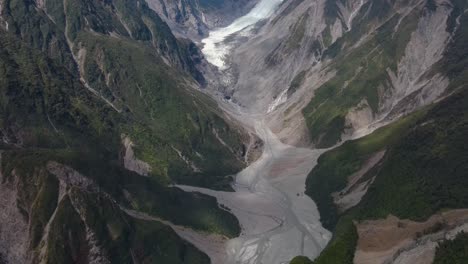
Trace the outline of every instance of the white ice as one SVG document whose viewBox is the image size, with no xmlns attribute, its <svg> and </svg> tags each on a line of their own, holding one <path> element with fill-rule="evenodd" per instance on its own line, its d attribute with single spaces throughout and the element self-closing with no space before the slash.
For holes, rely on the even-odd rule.
<svg viewBox="0 0 468 264">
<path fill-rule="evenodd" d="M 204 46 L 202 50 L 207 60 L 212 64 L 216 66 L 220 69 L 225 69 L 225 57 L 229 54 L 231 47 L 228 43 L 224 43 L 224 41 L 228 36 L 246 29 L 260 21 L 269 17 L 282 2 L 284 0 L 261 0 L 249 13 L 235 20 L 233 23 L 226 27 L 217 29 L 210 32 L 208 37 L 202 40 Z"/>
</svg>

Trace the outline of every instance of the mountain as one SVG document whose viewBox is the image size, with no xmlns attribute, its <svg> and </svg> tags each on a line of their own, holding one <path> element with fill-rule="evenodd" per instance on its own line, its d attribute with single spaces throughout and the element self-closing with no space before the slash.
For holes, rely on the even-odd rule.
<svg viewBox="0 0 468 264">
<path fill-rule="evenodd" d="M 329 147 L 363 127 L 381 119 L 410 112 L 417 107 L 431 102 L 449 88 L 451 82 L 443 77 L 448 74 L 439 62 L 457 27 L 457 18 L 463 9 L 462 2 L 441 1 L 437 2 L 417 1 L 402 2 L 398 1 L 297 1 L 284 2 L 273 17 L 260 26 L 255 36 L 237 46 L 229 58 L 232 63 L 230 71 L 234 83 L 225 92 L 235 100 L 257 111 L 274 101 L 290 106 L 286 101 L 296 103 L 283 119 L 297 121 L 296 111 L 302 111 L 307 125 L 308 137 L 312 144 L 318 147 Z M 304 97 L 298 103 L 296 97 Z"/>
<path fill-rule="evenodd" d="M 455 236 L 459 231 L 466 229 L 466 177 L 467 149 L 463 139 L 466 134 L 467 63 L 468 53 L 465 45 L 468 32 L 467 4 L 463 1 L 289 1 L 281 5 L 275 15 L 262 25 L 251 39 L 237 47 L 229 59 L 233 66 L 228 70 L 236 83 L 227 90 L 233 99 L 245 104 L 247 108 L 254 104 L 254 111 L 267 108 L 273 113 L 270 123 L 285 142 L 301 146 L 306 145 L 333 149 L 321 156 L 307 179 L 306 192 L 317 204 L 323 226 L 334 232 L 331 242 L 313 263 L 433 263 L 443 263 L 453 253 L 452 263 L 464 263 L 468 257 L 463 251 L 463 235 Z M 255 65 L 247 71 L 241 71 L 247 65 Z M 295 259 L 292 263 L 300 263 L 307 260 Z"/>
<path fill-rule="evenodd" d="M 343 140 L 368 136 L 346 142 L 321 156 L 317 165 L 307 177 L 306 192 L 317 204 L 324 226 L 334 231 L 333 240 L 313 263 L 433 263 L 442 263 L 450 257 L 441 248 L 456 250 L 451 263 L 463 263 L 467 257 L 458 243 L 458 252 L 452 242 L 458 232 L 464 229 L 467 184 L 466 177 L 467 149 L 463 139 L 466 134 L 467 62 L 468 55 L 466 47 L 468 20 L 466 3 L 461 1 L 446 1 L 388 2 L 369 1 L 359 3 L 356 15 L 351 24 L 346 25 L 345 7 L 350 3 L 325 4 L 325 15 L 337 12 L 338 17 L 325 27 L 321 39 L 314 55 L 319 58 L 319 62 L 312 62 L 311 70 L 301 71 L 291 82 L 287 95 L 310 87 L 311 80 L 316 88 L 311 100 L 302 111 L 309 133 L 310 142 L 319 147 L 330 147 Z M 461 234 L 455 241 L 464 241 Z"/>
<path fill-rule="evenodd" d="M 468 2 L 462 0 L 201 0 L 0 0 L 0 263 L 272 263 L 466 263 L 467 255 L 468 147 L 466 143 L 468 102 Z"/>
<path fill-rule="evenodd" d="M 463 138 L 465 134 L 467 63 L 466 37 L 467 33 L 467 4 L 463 1 L 297 1 L 281 2 L 271 16 L 245 29 L 233 32 L 221 41 L 213 39 L 217 51 L 230 50 L 220 64 L 215 55 L 212 61 L 220 66 L 220 73 L 226 80 L 210 89 L 252 114 L 266 113 L 268 125 L 284 142 L 301 147 L 333 148 L 320 157 L 317 165 L 307 177 L 306 192 L 317 204 L 324 227 L 335 232 L 333 238 L 314 263 L 418 263 L 428 263 L 441 258 L 442 250 L 436 248 L 438 244 L 447 252 L 464 246 L 449 241 L 463 241 L 463 235 L 457 237 L 456 232 L 465 230 L 466 208 L 465 194 L 467 190 L 465 167 L 467 154 Z M 378 242 L 392 236 L 392 232 L 400 235 L 386 243 Z M 460 253 L 459 261 L 467 256 Z M 222 31 L 218 30 L 215 35 L 222 36 Z"/>
<path fill-rule="evenodd" d="M 165 20 L 175 33 L 179 34 L 184 37 L 189 37 L 194 40 L 198 40 L 208 34 L 209 30 L 218 27 L 226 26 L 233 22 L 236 18 L 240 17 L 253 8 L 258 1 L 254 0 L 179 0 L 175 1 L 171 0 L 147 0 L 149 6 L 153 9 Z"/>
<path fill-rule="evenodd" d="M 221 208 L 214 198 L 199 194 L 185 193 L 169 184 L 188 184 L 230 190 L 230 175 L 242 169 L 253 157 L 245 148 L 255 138 L 226 116 L 208 96 L 195 89 L 204 79 L 196 69 L 199 52 L 195 44 L 183 39 L 177 39 L 159 16 L 142 1 L 25 1 L 7 0 L 0 3 L 0 65 L 2 158 L 1 163 L 1 201 L 0 259 L 6 263 L 124 263 L 129 262 L 210 263 L 208 256 L 183 239 L 173 230 L 202 230 L 231 238 L 239 233 L 238 220 L 228 211 Z M 135 217 L 134 211 L 151 217 Z"/>
</svg>

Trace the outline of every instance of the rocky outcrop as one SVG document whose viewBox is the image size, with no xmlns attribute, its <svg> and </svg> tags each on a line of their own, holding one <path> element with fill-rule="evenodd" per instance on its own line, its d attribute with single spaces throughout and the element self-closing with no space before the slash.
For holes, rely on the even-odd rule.
<svg viewBox="0 0 468 264">
<path fill-rule="evenodd" d="M 381 161 L 385 154 L 385 150 L 376 153 L 371 156 L 362 166 L 358 171 L 348 177 L 347 183 L 346 187 L 338 192 L 332 193 L 332 195 L 334 202 L 337 207 L 339 212 L 341 213 L 357 205 L 365 194 L 373 182 L 375 175 L 368 175 L 369 171 L 372 169 Z"/>
<path fill-rule="evenodd" d="M 429 73 L 437 62 L 442 59 L 446 47 L 450 39 L 451 33 L 447 31 L 447 20 L 453 8 L 444 0 L 437 1 L 438 7 L 434 12 L 426 12 L 424 16 L 420 18 L 416 30 L 411 34 L 411 38 L 406 47 L 403 58 L 399 61 L 396 72 L 388 68 L 388 72 L 392 88 L 388 91 L 389 95 L 383 95 L 384 99 L 381 104 L 381 111 L 386 112 L 390 111 L 394 112 L 410 112 L 418 107 L 432 102 L 440 96 L 445 90 L 449 84 L 448 78 L 442 75 L 433 72 Z M 411 98 L 411 100 L 404 102 L 404 98 Z"/>
<path fill-rule="evenodd" d="M 123 164 L 125 168 L 131 171 L 133 171 L 141 175 L 146 176 L 151 172 L 151 166 L 147 163 L 143 161 L 136 158 L 133 149 L 134 144 L 128 136 L 122 136 L 122 142 L 124 147 L 123 154 Z"/>
<path fill-rule="evenodd" d="M 374 121 L 374 114 L 368 103 L 366 99 L 363 99 L 358 105 L 350 109 L 345 118 L 345 134 L 352 135 L 355 131 L 368 126 Z"/>
<path fill-rule="evenodd" d="M 209 2 L 211 1 L 189 0 L 146 0 L 151 8 L 157 12 L 166 22 L 177 35 L 184 37 L 189 37 L 195 40 L 199 40 L 208 33 L 209 29 L 225 26 L 229 24 L 237 18 L 246 13 L 257 3 L 257 0 L 224 0 Z"/>
</svg>

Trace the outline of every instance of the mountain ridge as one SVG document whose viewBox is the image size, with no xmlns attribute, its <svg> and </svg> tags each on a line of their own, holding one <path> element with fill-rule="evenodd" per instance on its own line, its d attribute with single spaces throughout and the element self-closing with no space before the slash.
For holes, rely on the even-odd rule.
<svg viewBox="0 0 468 264">
<path fill-rule="evenodd" d="M 420 256 L 437 264 L 449 259 L 463 263 L 464 254 L 453 255 L 465 246 L 464 226 L 466 159 L 465 132 L 468 65 L 467 35 L 468 7 L 465 0 L 357 0 L 223 1 L 25 0 L 0 0 L 0 114 L 1 154 L 0 209 L 0 263 L 207 263 L 220 260 L 247 263 L 290 261 L 295 255 L 306 255 L 316 263 L 387 263 L 414 263 Z M 382 235 L 385 228 L 410 234 L 390 239 L 392 251 L 362 250 L 371 240 L 365 230 Z M 268 14 L 249 14 L 257 4 L 270 8 Z M 227 252 L 212 247 L 214 242 L 226 244 Z M 292 263 L 310 263 L 306 257 L 296 257 Z M 223 241 L 211 240 L 210 232 Z M 334 232 L 331 238 L 322 225 Z M 229 27 L 237 22 L 246 27 Z M 194 239 L 192 231 L 204 239 Z"/>
</svg>

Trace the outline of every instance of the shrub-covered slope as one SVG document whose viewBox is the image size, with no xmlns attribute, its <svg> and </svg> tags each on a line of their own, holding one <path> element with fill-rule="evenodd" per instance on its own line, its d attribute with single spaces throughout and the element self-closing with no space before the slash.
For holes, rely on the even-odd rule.
<svg viewBox="0 0 468 264">
<path fill-rule="evenodd" d="M 322 156 L 317 166 L 310 174 L 307 183 L 307 192 L 317 203 L 324 225 L 334 229 L 335 233 L 333 240 L 317 260 L 316 263 L 352 263 L 357 235 L 353 221 L 384 218 L 391 214 L 403 219 L 422 221 L 441 210 L 465 208 L 467 203 L 468 179 L 467 175 L 468 151 L 465 138 L 467 134 L 468 92 L 465 86 L 462 91 L 457 92 L 437 104 L 380 129 L 364 138 L 348 142 Z M 345 188 L 349 181 L 350 176 L 360 170 L 371 155 L 382 150 L 387 150 L 381 161 L 371 168 L 358 180 L 362 183 L 370 180 L 367 191 L 358 205 L 344 212 L 339 212 L 333 201 L 332 193 L 339 192 Z"/>
<path fill-rule="evenodd" d="M 383 118 L 394 119 L 398 114 L 410 112 L 432 101 L 445 92 L 451 90 L 459 84 L 453 82 L 454 72 L 463 69 L 464 62 L 457 64 L 453 62 L 453 54 L 459 54 L 463 59 L 466 48 L 461 46 L 449 46 L 453 39 L 461 36 L 460 31 L 466 31 L 466 1 L 453 1 L 409 1 L 404 3 L 400 1 L 365 1 L 352 21 L 352 28 L 323 50 L 322 60 L 331 62 L 325 67 L 335 75 L 317 88 L 311 101 L 303 111 L 313 142 L 320 147 L 330 147 L 340 141 L 344 134 L 349 134 L 375 121 Z M 329 4 L 326 9 L 328 15 L 340 11 L 339 4 Z M 325 36 L 323 41 L 327 43 Z"/>
<path fill-rule="evenodd" d="M 190 75 L 196 62 L 190 55 L 191 50 L 198 52 L 193 45 L 175 38 L 165 23 L 151 10 L 144 4 L 131 1 L 55 1 L 51 0 L 36 3 L 31 1 L 5 1 L 1 17 L 8 25 L 8 31 L 30 45 L 37 48 L 59 63 L 65 66 L 74 78 L 79 80 L 85 88 L 113 108 L 121 119 L 131 119 L 133 123 L 119 122 L 118 129 L 109 129 L 114 133 L 113 140 L 123 135 L 128 136 L 133 143 L 136 157 L 151 165 L 151 173 L 162 182 L 176 181 L 190 184 L 206 186 L 210 183 L 219 188 L 229 188 L 225 176 L 238 171 L 243 165 L 243 142 L 246 138 L 238 127 L 225 122 L 223 114 L 218 110 L 214 102 L 204 95 L 192 89 L 196 85 Z M 100 114 L 96 113 L 94 118 L 98 118 Z"/>
<path fill-rule="evenodd" d="M 126 209 L 138 210 L 181 226 L 231 237 L 240 232 L 237 218 L 219 206 L 214 198 L 199 194 L 186 193 L 168 186 L 174 182 L 230 190 L 230 176 L 244 167 L 243 142 L 247 139 L 244 132 L 234 124 L 226 122 L 225 117 L 210 98 L 194 89 L 201 81 L 195 67 L 197 49 L 189 42 L 176 39 L 158 16 L 141 1 L 36 1 L 1 0 L 0 17 L 0 123 L 2 162 L 0 189 L 2 216 L 0 235 L 0 258 L 10 263 L 89 263 L 95 261 L 102 263 L 209 263 L 209 257 L 177 236 L 172 229 L 159 222 L 137 219 L 127 214 Z"/>
</svg>

